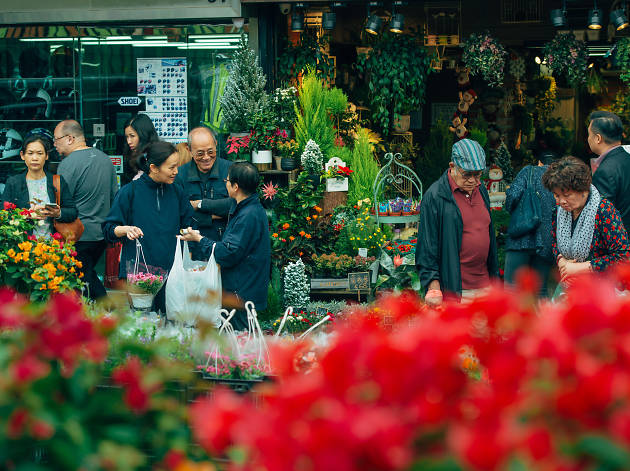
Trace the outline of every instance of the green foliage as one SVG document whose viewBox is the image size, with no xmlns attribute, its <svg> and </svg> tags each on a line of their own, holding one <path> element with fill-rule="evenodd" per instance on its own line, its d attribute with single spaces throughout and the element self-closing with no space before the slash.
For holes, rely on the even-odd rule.
<svg viewBox="0 0 630 471">
<path fill-rule="evenodd" d="M 574 132 L 570 130 L 561 118 L 554 118 L 547 121 L 541 129 L 542 136 L 548 146 L 560 155 L 570 155 L 572 150 L 574 141 Z"/>
<path fill-rule="evenodd" d="M 301 153 L 309 140 L 315 141 L 319 146 L 325 158 L 328 159 L 331 155 L 334 145 L 335 137 L 333 122 L 326 108 L 328 101 L 328 90 L 323 83 L 311 69 L 304 78 L 298 94 L 298 103 L 296 106 L 295 136 L 299 146 L 299 152 Z"/>
<path fill-rule="evenodd" d="M 437 180 L 448 167 L 451 157 L 452 147 L 454 139 L 453 134 L 449 132 L 447 124 L 439 120 L 436 124 L 431 127 L 428 138 L 424 146 L 416 165 L 416 173 L 423 182 L 427 189 L 433 182 Z"/>
<path fill-rule="evenodd" d="M 225 125 L 230 132 L 241 132 L 252 128 L 254 118 L 269 108 L 269 96 L 265 90 L 266 78 L 260 66 L 255 52 L 249 48 L 243 36 L 231 62 L 230 74 L 223 95 L 220 99 L 221 108 Z"/>
<path fill-rule="evenodd" d="M 539 124 L 546 122 L 556 105 L 556 82 L 554 78 L 549 76 L 538 76 L 530 81 L 528 86 L 527 93 L 530 96 L 534 98 L 534 107 Z"/>
<path fill-rule="evenodd" d="M 280 271 L 277 266 L 272 266 L 270 283 L 268 289 L 267 306 L 265 310 L 258 313 L 258 318 L 260 322 L 268 321 L 272 321 L 283 312 L 284 307 L 282 297 L 282 283 Z"/>
<path fill-rule="evenodd" d="M 292 306 L 296 310 L 305 308 L 309 301 L 310 286 L 308 278 L 305 272 L 305 265 L 300 257 L 296 262 L 288 264 L 284 269 L 284 301 L 285 307 Z"/>
<path fill-rule="evenodd" d="M 306 29 L 301 34 L 298 42 L 295 46 L 291 43 L 286 44 L 284 52 L 278 59 L 278 77 L 280 81 L 286 83 L 295 82 L 300 74 L 305 74 L 309 70 L 314 72 L 317 77 L 329 83 L 334 74 L 334 62 L 325 51 L 327 44 L 327 38 L 323 35 L 318 37 L 316 29 Z"/>
<path fill-rule="evenodd" d="M 505 63 L 507 52 L 503 46 L 486 31 L 485 33 L 472 33 L 462 45 L 463 51 L 462 60 L 470 70 L 471 74 L 482 76 L 485 81 L 491 86 L 500 86 L 503 84 Z"/>
<path fill-rule="evenodd" d="M 359 72 L 365 75 L 368 84 L 371 114 L 373 122 L 385 136 L 389 134 L 393 121 L 402 115 L 419 108 L 424 102 L 427 78 L 431 70 L 431 58 L 422 45 L 421 35 L 417 34 L 412 35 L 384 33 L 377 38 L 372 50 L 368 55 L 358 55 L 357 66 Z"/>
<path fill-rule="evenodd" d="M 502 142 L 499 146 L 494 153 L 494 163 L 502 169 L 503 173 L 503 178 L 508 185 L 513 180 L 514 176 L 514 170 L 512 166 L 511 159 L 511 155 L 506 145 Z"/>
<path fill-rule="evenodd" d="M 618 115 L 621 119 L 623 123 L 626 136 L 630 136 L 630 95 L 627 89 L 621 89 L 615 96 L 615 98 L 608 109 L 612 112 Z"/>
<path fill-rule="evenodd" d="M 421 285 L 415 263 L 415 254 L 410 254 L 403 256 L 397 256 L 393 258 L 383 250 L 379 258 L 380 268 L 385 272 L 380 274 L 373 288 L 374 291 L 388 289 L 400 290 L 407 289 L 411 289 L 417 292 L 421 291 Z"/>
<path fill-rule="evenodd" d="M 329 113 L 334 117 L 338 117 L 345 112 L 348 106 L 348 99 L 345 93 L 340 89 L 333 86 L 328 92 L 326 96 L 326 108 Z"/>
<path fill-rule="evenodd" d="M 374 156 L 374 149 L 369 136 L 369 130 L 365 128 L 359 128 L 357 132 L 357 136 L 349 165 L 354 172 L 349 182 L 348 195 L 348 203 L 352 205 L 363 199 L 368 198 L 373 199 L 373 185 L 379 170 L 379 167 Z"/>
<path fill-rule="evenodd" d="M 486 131 L 478 128 L 476 127 L 471 127 L 469 130 L 469 134 L 468 139 L 471 139 L 477 141 L 481 146 L 485 148 L 488 139 Z"/>
<path fill-rule="evenodd" d="M 515 131 L 521 131 L 523 136 L 528 136 L 532 133 L 533 129 L 533 118 L 525 106 L 517 104 L 512 106 L 511 111 L 514 122 L 514 127 Z"/>
<path fill-rule="evenodd" d="M 564 34 L 557 34 L 543 49 L 543 53 L 548 66 L 553 72 L 554 76 L 565 78 L 570 85 L 575 87 L 583 84 L 586 80 L 586 76 L 588 60 L 588 53 L 584 41 L 577 40 L 571 32 Z"/>
</svg>

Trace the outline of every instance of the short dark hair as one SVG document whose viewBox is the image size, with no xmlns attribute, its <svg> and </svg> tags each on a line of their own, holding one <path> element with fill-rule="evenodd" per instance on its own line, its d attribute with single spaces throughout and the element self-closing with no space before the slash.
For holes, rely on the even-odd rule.
<svg viewBox="0 0 630 471">
<path fill-rule="evenodd" d="M 259 182 L 259 173 L 257 168 L 251 162 L 236 162 L 229 168 L 228 177 L 232 183 L 236 183 L 246 196 L 248 196 L 256 192 Z"/>
<path fill-rule="evenodd" d="M 543 163 L 543 165 L 550 165 L 550 164 L 558 159 L 558 157 L 556 153 L 550 150 L 544 150 L 539 154 L 538 159 L 539 161 Z"/>
<path fill-rule="evenodd" d="M 140 113 L 127 120 L 124 124 L 123 131 L 128 127 L 130 127 L 137 133 L 139 140 L 139 144 L 133 154 L 137 155 L 144 152 L 146 147 L 151 143 L 159 140 L 159 137 L 151 120 L 146 114 Z M 132 153 L 125 138 L 123 154 L 129 157 Z"/>
<path fill-rule="evenodd" d="M 25 153 L 27 148 L 31 143 L 36 142 L 40 142 L 43 146 L 46 153 L 47 154 L 50 152 L 51 148 L 48 140 L 39 135 L 34 134 L 34 135 L 29 136 L 24 140 L 21 151 Z"/>
<path fill-rule="evenodd" d="M 151 164 L 160 167 L 172 154 L 177 153 L 177 151 L 174 145 L 165 141 L 154 141 L 149 144 L 144 155 L 140 156 L 138 163 L 140 168 L 144 173 L 148 174 L 150 169 Z"/>
<path fill-rule="evenodd" d="M 589 115 L 590 125 L 593 132 L 602 136 L 604 143 L 611 144 L 621 141 L 623 134 L 623 124 L 618 115 L 608 111 L 594 111 Z"/>
<path fill-rule="evenodd" d="M 589 191 L 592 179 L 591 170 L 583 161 L 573 156 L 567 156 L 550 164 L 548 168 L 542 177 L 543 185 L 550 191 L 558 190 Z"/>
</svg>

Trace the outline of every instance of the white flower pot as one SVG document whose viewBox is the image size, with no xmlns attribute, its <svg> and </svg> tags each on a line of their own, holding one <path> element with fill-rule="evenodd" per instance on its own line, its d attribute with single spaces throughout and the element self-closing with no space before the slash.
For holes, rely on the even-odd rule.
<svg viewBox="0 0 630 471">
<path fill-rule="evenodd" d="M 252 163 L 256 164 L 257 163 L 264 163 L 262 164 L 271 163 L 272 161 L 272 151 L 270 150 L 261 150 L 257 151 L 253 151 L 252 154 Z"/>
<path fill-rule="evenodd" d="M 340 179 L 336 178 L 327 178 L 326 181 L 326 191 L 331 192 L 337 192 L 348 191 L 348 178 L 344 178 Z"/>
<path fill-rule="evenodd" d="M 131 307 L 135 309 L 140 309 L 147 310 L 151 308 L 153 302 L 154 296 L 153 294 L 145 293 L 129 293 L 131 303 Z"/>
</svg>

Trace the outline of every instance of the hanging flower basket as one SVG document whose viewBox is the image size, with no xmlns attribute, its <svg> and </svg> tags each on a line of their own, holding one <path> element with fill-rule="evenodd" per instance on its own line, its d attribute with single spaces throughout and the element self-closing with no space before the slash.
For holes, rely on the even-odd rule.
<svg viewBox="0 0 630 471">
<path fill-rule="evenodd" d="M 464 50 L 462 59 L 466 66 L 470 69 L 470 73 L 474 75 L 480 75 L 491 86 L 500 86 L 503 84 L 504 74 L 507 52 L 503 46 L 487 32 L 479 34 L 472 33 L 469 37 L 461 46 Z"/>
<path fill-rule="evenodd" d="M 546 44 L 543 50 L 543 54 L 548 66 L 557 78 L 561 77 L 565 78 L 569 85 L 576 87 L 582 84 L 586 81 L 587 75 L 588 53 L 584 42 L 576 39 L 574 35 L 570 33 L 564 34 L 557 34 L 553 40 Z"/>
</svg>

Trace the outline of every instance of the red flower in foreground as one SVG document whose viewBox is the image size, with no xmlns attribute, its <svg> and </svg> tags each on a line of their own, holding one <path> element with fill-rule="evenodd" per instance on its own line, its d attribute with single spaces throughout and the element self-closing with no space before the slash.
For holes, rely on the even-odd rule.
<svg viewBox="0 0 630 471">
<path fill-rule="evenodd" d="M 12 210 L 16 208 L 16 205 L 8 201 L 5 201 L 3 206 L 4 208 L 4 210 Z"/>
<path fill-rule="evenodd" d="M 142 375 L 143 369 L 143 365 L 138 357 L 134 356 L 128 358 L 125 364 L 115 369 L 112 374 L 112 378 L 116 384 L 124 385 L 125 389 L 124 401 L 133 412 L 142 413 L 148 408 L 151 394 L 160 389 L 161 384 L 156 384 L 151 387 L 146 387 L 143 383 L 143 379 Z"/>
</svg>

